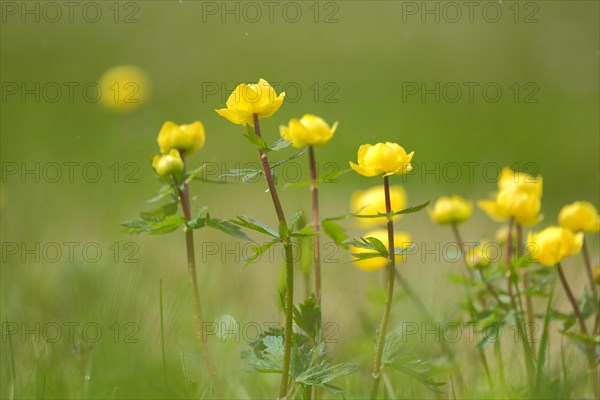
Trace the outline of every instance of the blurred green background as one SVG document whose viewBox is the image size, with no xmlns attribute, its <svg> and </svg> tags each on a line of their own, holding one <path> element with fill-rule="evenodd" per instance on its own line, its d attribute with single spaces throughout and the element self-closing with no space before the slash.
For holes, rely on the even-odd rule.
<svg viewBox="0 0 600 400">
<path fill-rule="evenodd" d="M 206 127 L 206 146 L 190 159 L 191 163 L 213 162 L 219 172 L 259 160 L 239 128 L 215 114 L 236 84 L 264 78 L 289 94 L 279 112 L 261 125 L 269 142 L 278 138 L 278 126 L 307 112 L 341 123 L 331 143 L 316 152 L 323 172 L 344 170 L 360 144 L 394 140 L 415 153 L 416 173 L 393 180 L 406 186 L 410 206 L 450 193 L 479 200 L 495 190 L 495 174 L 505 165 L 544 176 L 543 225 L 554 224 L 561 205 L 576 200 L 600 201 L 599 184 L 599 3 L 593 1 L 477 2 L 471 17 L 462 2 L 339 1 L 335 2 L 209 2 L 185 1 L 78 2 L 71 15 L 60 1 L 61 18 L 44 2 L 2 2 L 1 61 L 2 100 L 0 116 L 2 175 L 1 193 L 2 275 L 1 283 L 2 355 L 2 397 L 101 398 L 193 396 L 193 388 L 186 393 L 180 354 L 182 350 L 192 379 L 203 377 L 202 361 L 194 341 L 182 232 L 160 237 L 128 236 L 120 231 L 119 222 L 133 218 L 159 188 L 148 158 L 159 150 L 154 139 L 165 119 L 185 123 L 200 119 Z M 207 320 L 231 314 L 239 323 L 281 321 L 277 291 L 280 274 L 279 253 L 242 271 L 238 243 L 218 232 L 199 231 L 197 251 L 206 250 L 203 240 L 229 252 L 207 256 L 198 269 Z M 361 372 L 347 381 L 350 396 L 367 395 L 360 382 L 367 382 L 372 357 L 371 342 L 380 314 L 381 275 L 356 270 L 345 251 L 331 250 L 331 261 L 324 266 L 324 320 L 337 323 L 336 342 L 329 346 L 334 359 L 358 363 Z M 127 114 L 115 113 L 85 99 L 81 87 L 97 80 L 110 67 L 129 63 L 145 70 L 151 82 L 152 95 L 139 109 Z M 463 267 L 436 257 L 415 256 L 401 268 L 440 322 L 462 317 L 457 305 L 463 292 L 447 283 L 446 273 Z M 225 218 L 247 213 L 272 224 L 275 220 L 263 182 L 244 185 L 193 184 L 194 205 L 209 205 L 212 214 Z M 246 347 L 244 340 L 222 343 L 216 337 L 209 340 L 220 369 L 230 378 L 228 397 L 269 397 L 277 381 L 245 373 L 238 352 Z M 321 185 L 322 216 L 346 213 L 351 193 L 378 183 L 349 172 L 333 184 Z M 451 243 L 450 231 L 434 226 L 424 212 L 403 218 L 397 226 L 411 233 L 416 243 Z M 67 335 L 69 322 L 97 324 L 103 330 L 99 340 L 79 357 Z M 492 236 L 498 226 L 477 209 L 462 233 L 468 241 Z M 42 88 L 49 83 L 76 82 L 73 102 L 65 90 L 60 100 L 52 103 L 45 94 L 23 94 L 20 87 L 34 88 L 38 81 Z M 287 188 L 281 192 L 287 213 L 309 209 L 307 188 Z M 163 286 L 168 383 L 164 384 L 160 345 L 159 281 Z M 400 298 L 393 315 L 394 322 L 420 320 L 410 304 Z M 467 392 L 472 398 L 486 388 L 482 374 L 476 367 L 466 373 L 474 382 Z M 46 344 L 39 334 L 51 322 L 62 326 L 61 340 Z M 62 177 L 54 184 L 41 172 L 51 162 L 62 164 Z M 309 179 L 304 156 L 296 160 L 303 177 L 294 178 L 296 168 L 290 168 L 280 181 Z M 88 162 L 100 167 L 98 182 L 85 181 L 82 169 Z M 103 251 L 95 263 L 86 261 L 81 249 L 87 244 Z M 584 282 L 577 261 L 571 259 L 573 284 Z M 436 353 L 427 343 L 415 343 L 416 355 Z M 472 343 L 461 343 L 466 360 L 476 357 Z M 64 253 L 53 263 L 49 254 L 56 242 Z M 493 103 L 494 89 L 484 93 L 483 87 L 501 87 L 501 96 Z M 17 380 L 11 380 L 10 336 Z M 39 168 L 42 176 L 21 175 L 23 169 Z M 65 243 L 78 242 L 71 261 Z M 38 246 L 40 261 L 23 251 Z M 36 330 L 35 323 L 41 324 L 38 333 L 22 336 L 23 328 Z M 453 102 L 455 86 L 463 89 L 461 100 Z M 421 90 L 437 87 L 439 100 Z M 76 162 L 72 180 L 64 163 Z M 468 97 L 467 82 L 475 86 L 472 102 Z M 597 235 L 590 245 L 597 261 Z M 298 279 L 297 301 L 301 301 L 302 281 Z M 458 164 L 462 175 L 454 180 L 454 168 Z M 403 396 L 417 395 L 412 389 L 404 388 Z M 475 163 L 471 178 L 465 163 Z M 456 6 L 463 14 L 454 23 Z M 75 328 L 75 340 L 81 340 L 81 330 Z M 138 342 L 125 341 L 127 332 Z M 274 159 L 293 154 L 289 149 Z M 9 335 L 15 322 L 19 332 Z"/>
</svg>

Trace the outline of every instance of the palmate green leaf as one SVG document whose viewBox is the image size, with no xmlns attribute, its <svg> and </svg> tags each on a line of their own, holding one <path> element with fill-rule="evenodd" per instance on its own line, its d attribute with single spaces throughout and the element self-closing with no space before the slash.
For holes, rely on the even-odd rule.
<svg viewBox="0 0 600 400">
<path fill-rule="evenodd" d="M 357 366 L 352 364 L 345 363 L 339 364 L 333 364 L 328 360 L 324 360 L 313 365 L 296 377 L 296 383 L 297 383 L 309 386 L 316 386 L 335 394 L 339 394 L 343 393 L 343 389 L 328 383 L 336 379 L 350 374 L 357 370 Z"/>
<path fill-rule="evenodd" d="M 290 146 L 292 142 L 282 138 L 279 138 L 278 140 L 274 142 L 270 147 L 269 145 L 269 151 L 278 151 L 286 148 Z"/>
<path fill-rule="evenodd" d="M 284 350 L 283 345 L 283 337 L 267 335 L 262 339 L 261 348 L 260 350 L 246 350 L 242 352 L 241 357 L 246 363 L 248 372 L 265 373 L 281 373 L 283 362 L 283 354 Z"/>
<path fill-rule="evenodd" d="M 368 250 L 372 250 L 376 253 L 383 257 L 388 258 L 388 251 L 386 247 L 379 239 L 372 237 L 362 238 L 362 237 L 357 240 L 356 239 L 352 239 L 345 241 L 345 244 L 351 245 L 355 247 Z"/>
<path fill-rule="evenodd" d="M 227 178 L 235 178 L 236 182 L 240 179 L 240 183 L 246 183 L 255 178 L 263 174 L 263 170 L 247 168 L 245 169 L 232 169 L 227 171 L 220 176 L 222 180 L 227 181 Z"/>
<path fill-rule="evenodd" d="M 254 146 L 263 151 L 267 151 L 270 149 L 264 140 L 264 139 L 258 136 L 250 125 L 246 125 L 246 132 L 244 135 Z"/>
<path fill-rule="evenodd" d="M 206 226 L 219 230 L 231 236 L 241 239 L 250 241 L 251 239 L 241 230 L 239 226 L 235 224 L 228 220 L 224 220 L 216 218 L 212 218 L 207 214 L 207 221 Z"/>
<path fill-rule="evenodd" d="M 244 268 L 250 264 L 257 261 L 264 253 L 274 245 L 278 244 L 280 242 L 278 238 L 259 246 L 252 247 L 252 253 L 248 256 L 244 256 L 243 258 L 245 262 Z"/>
<path fill-rule="evenodd" d="M 423 209 L 428 206 L 430 202 L 428 201 L 424 203 L 417 206 L 398 211 L 395 211 L 388 214 L 386 213 L 380 213 L 372 215 L 364 215 L 354 214 L 354 217 L 359 218 L 386 218 L 389 216 L 402 215 L 406 214 L 415 213 Z"/>
<path fill-rule="evenodd" d="M 205 216 L 206 212 L 207 212 L 208 208 L 207 206 L 205 206 L 197 208 L 195 214 L 191 220 L 186 222 L 186 225 L 192 229 L 199 229 L 205 226 L 206 226 L 207 220 Z"/>
<path fill-rule="evenodd" d="M 350 168 L 343 170 L 336 173 L 327 174 L 318 178 L 317 182 L 318 184 L 325 183 L 337 183 L 339 177 L 353 170 Z M 313 181 L 311 180 L 302 181 L 289 183 L 287 183 L 283 188 L 299 188 L 306 187 L 312 185 Z"/>
<path fill-rule="evenodd" d="M 162 200 L 166 198 L 166 197 L 170 197 L 175 201 L 179 200 L 178 199 L 178 195 L 173 185 L 174 184 L 164 184 L 160 189 L 158 195 L 148 200 L 147 199 L 147 203 L 154 203 Z"/>
<path fill-rule="evenodd" d="M 326 219 L 322 221 L 322 227 L 325 233 L 338 245 L 344 248 L 348 248 L 348 242 L 347 244 L 348 237 L 345 228 L 330 219 Z"/>
<path fill-rule="evenodd" d="M 278 232 L 264 223 L 260 221 L 255 220 L 247 216 L 243 215 L 236 217 L 239 219 L 231 221 L 231 222 L 238 225 L 261 233 L 266 234 L 275 238 L 279 239 L 280 237 Z"/>
<path fill-rule="evenodd" d="M 433 379 L 431 366 L 427 363 L 420 360 L 411 360 L 408 353 L 404 350 L 400 339 L 400 335 L 396 332 L 390 332 L 386 337 L 382 357 L 382 363 L 384 368 L 388 366 L 414 379 L 435 393 L 442 393 L 440 388 L 445 383 L 437 382 Z"/>
<path fill-rule="evenodd" d="M 293 316 L 294 320 L 300 329 L 307 333 L 310 338 L 314 340 L 319 326 L 321 322 L 321 309 L 319 305 L 316 301 L 314 295 L 311 295 L 296 307 L 294 305 Z"/>
<path fill-rule="evenodd" d="M 152 211 L 146 212 L 140 212 L 139 214 L 142 220 L 154 222 L 159 222 L 168 216 L 172 215 L 176 213 L 178 209 L 178 202 L 171 202 L 173 203 L 168 203 Z"/>
<path fill-rule="evenodd" d="M 135 234 L 144 233 L 148 233 L 153 235 L 169 233 L 175 230 L 185 223 L 185 219 L 178 215 L 170 215 L 159 221 L 147 220 L 142 220 L 126 221 L 121 224 L 125 232 Z"/>
<path fill-rule="evenodd" d="M 271 169 L 274 169 L 279 166 L 282 165 L 291 160 L 299 157 L 303 154 L 308 151 L 309 147 L 307 146 L 302 150 L 295 154 L 287 158 L 271 164 Z"/>
</svg>

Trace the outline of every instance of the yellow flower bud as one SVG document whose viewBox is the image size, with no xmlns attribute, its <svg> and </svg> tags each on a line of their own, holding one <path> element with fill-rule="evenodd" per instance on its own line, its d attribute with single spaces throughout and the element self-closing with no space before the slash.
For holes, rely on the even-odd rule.
<svg viewBox="0 0 600 400">
<path fill-rule="evenodd" d="M 383 257 L 376 257 L 360 260 L 355 260 L 354 262 L 357 267 L 365 271 L 373 271 L 378 270 L 386 266 L 388 262 L 387 258 Z M 412 244 L 410 234 L 402 232 L 398 232 L 394 234 L 394 248 L 406 248 Z M 363 236 L 364 238 L 373 237 L 379 240 L 388 248 L 389 246 L 388 235 L 388 231 L 384 229 L 377 230 L 368 232 Z M 352 246 L 351 253 L 372 253 L 373 250 L 359 248 Z M 405 255 L 396 255 L 396 262 L 404 261 L 406 257 Z"/>
<path fill-rule="evenodd" d="M 560 226 L 574 231 L 597 232 L 600 230 L 600 217 L 596 209 L 592 203 L 584 201 L 576 201 L 576 202 L 566 205 L 560 210 L 558 218 Z"/>
<path fill-rule="evenodd" d="M 102 75 L 98 80 L 98 84 L 101 91 L 99 101 L 100 104 L 111 111 L 127 113 L 133 111 L 146 102 L 150 95 L 150 86 L 149 79 L 143 70 L 137 67 L 128 65 L 124 65 L 111 68 Z"/>
<path fill-rule="evenodd" d="M 352 195 L 350 208 L 352 212 L 362 215 L 375 215 L 378 213 L 386 213 L 384 185 L 378 185 L 363 191 L 357 191 Z M 390 188 L 390 195 L 391 207 L 393 211 L 399 211 L 405 209 L 407 205 L 407 196 L 403 187 L 398 185 L 392 185 Z M 386 218 L 357 218 L 358 222 L 364 227 L 386 224 Z M 396 220 L 402 217 L 402 215 L 397 215 L 392 218 Z"/>
<path fill-rule="evenodd" d="M 539 196 L 535 194 L 519 190 L 514 187 L 509 187 L 497 193 L 495 200 L 481 200 L 476 204 L 494 220 L 499 221 L 503 221 L 512 217 L 518 224 L 526 226 L 535 225 L 544 217 L 539 214 L 541 207 L 541 201 Z"/>
<path fill-rule="evenodd" d="M 502 171 L 498 182 L 498 186 L 500 191 L 511 188 L 536 195 L 541 198 L 542 192 L 543 181 L 541 176 L 534 177 L 526 173 L 520 172 L 516 172 L 506 166 Z"/>
<path fill-rule="evenodd" d="M 173 149 L 181 151 L 187 155 L 192 154 L 204 146 L 205 140 L 205 132 L 204 127 L 201 122 L 197 121 L 186 125 L 178 125 L 171 121 L 167 121 L 163 125 L 158 135 L 157 140 L 160 149 L 163 154 L 169 153 Z"/>
<path fill-rule="evenodd" d="M 178 176 L 182 174 L 183 170 L 183 162 L 178 151 L 174 149 L 167 154 L 159 155 L 155 155 L 152 161 L 152 165 L 156 172 L 159 176 L 164 177 L 172 175 Z"/>
<path fill-rule="evenodd" d="M 407 154 L 404 148 L 395 143 L 387 142 L 385 143 L 378 143 L 374 145 L 367 144 L 359 146 L 358 155 L 358 165 L 350 162 L 350 166 L 358 173 L 364 176 L 370 177 L 382 174 L 386 176 L 395 174 L 399 175 L 412 171 L 411 161 L 415 152 Z"/>
<path fill-rule="evenodd" d="M 471 268 L 484 268 L 490 265 L 490 257 L 484 246 L 480 245 L 475 247 L 468 251 L 466 255 L 466 259 L 467 265 Z"/>
<path fill-rule="evenodd" d="M 433 209 L 430 213 L 430 216 L 433 221 L 438 224 L 459 224 L 469 219 L 472 213 L 472 206 L 471 202 L 457 195 L 450 197 L 444 196 L 439 198 L 434 205 Z"/>
<path fill-rule="evenodd" d="M 308 145 L 324 145 L 331 139 L 337 128 L 338 124 L 336 121 L 331 128 L 321 117 L 310 114 L 306 114 L 300 119 L 291 119 L 288 126 L 280 126 L 280 133 L 283 138 L 292 142 L 292 146 L 299 148 Z"/>
<path fill-rule="evenodd" d="M 508 237 L 508 225 L 506 224 L 504 225 L 503 225 L 496 231 L 495 235 L 495 239 L 497 243 L 503 245 L 505 244 Z M 511 242 L 516 242 L 517 234 L 517 230 L 515 226 L 513 224 L 513 227 L 511 231 Z"/>
<path fill-rule="evenodd" d="M 258 84 L 239 84 L 229 97 L 226 103 L 226 108 L 215 110 L 218 114 L 235 124 L 254 126 L 253 114 L 257 114 L 259 118 L 266 118 L 272 116 L 281 106 L 285 96 L 284 91 L 278 96 L 275 91 L 266 80 L 260 79 Z"/>
<path fill-rule="evenodd" d="M 530 232 L 528 236 L 527 245 L 532 257 L 537 260 L 541 265 L 552 266 L 560 262 L 566 257 L 570 255 L 575 255 L 580 252 L 583 242 L 583 232 L 575 234 L 570 230 L 561 227 L 551 226 L 539 232 L 534 233 Z"/>
</svg>

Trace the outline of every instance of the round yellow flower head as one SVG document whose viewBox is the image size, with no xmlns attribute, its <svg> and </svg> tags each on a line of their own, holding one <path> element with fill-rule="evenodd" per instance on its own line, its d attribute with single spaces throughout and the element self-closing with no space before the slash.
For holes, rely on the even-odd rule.
<svg viewBox="0 0 600 400">
<path fill-rule="evenodd" d="M 205 140 L 205 132 L 204 127 L 201 122 L 197 121 L 186 125 L 178 125 L 171 121 L 167 121 L 162 126 L 157 138 L 157 142 L 162 153 L 165 154 L 174 149 L 181 151 L 187 155 L 192 154 L 204 146 Z"/>
<path fill-rule="evenodd" d="M 539 232 L 534 233 L 530 232 L 528 236 L 527 245 L 532 257 L 537 260 L 541 265 L 552 266 L 560 262 L 566 257 L 570 255 L 575 255 L 580 252 L 583 242 L 583 232 L 575 234 L 570 230 L 561 227 L 551 226 Z"/>
<path fill-rule="evenodd" d="M 430 216 L 433 221 L 438 224 L 459 224 L 469 219 L 472 213 L 472 206 L 471 202 L 457 195 L 451 197 L 443 196 L 438 199 L 434 205 L 433 210 L 430 212 Z"/>
<path fill-rule="evenodd" d="M 600 230 L 600 217 L 596 209 L 592 203 L 584 201 L 576 201 L 576 202 L 566 205 L 560 210 L 558 218 L 560 226 L 574 231 L 597 232 Z"/>
<path fill-rule="evenodd" d="M 386 176 L 395 174 L 399 176 L 412 170 L 411 161 L 414 155 L 414 151 L 409 154 L 407 154 L 404 148 L 395 143 L 387 142 L 385 143 L 378 143 L 374 145 L 367 144 L 359 146 L 358 155 L 358 165 L 350 162 L 350 166 L 358 173 L 364 176 L 370 177 L 382 174 Z"/>
<path fill-rule="evenodd" d="M 383 185 L 376 185 L 364 191 L 357 191 L 352 195 L 350 207 L 352 212 L 362 215 L 373 215 L 386 212 L 385 198 L 385 194 Z M 407 197 L 406 192 L 402 186 L 396 185 L 390 186 L 390 193 L 391 207 L 393 211 L 399 211 L 405 209 L 407 204 Z M 386 223 L 386 218 L 356 218 L 359 224 L 366 227 L 371 226 L 381 225 Z M 402 217 L 402 215 L 397 215 L 392 218 L 396 220 Z"/>
<path fill-rule="evenodd" d="M 512 217 L 520 225 L 528 226 L 537 224 L 544 216 L 539 215 L 541 207 L 541 201 L 538 195 L 524 191 L 522 191 L 515 187 L 509 187 L 497 193 L 495 200 L 480 200 L 477 204 L 483 211 L 487 213 L 489 217 L 496 221 L 503 221 Z"/>
<path fill-rule="evenodd" d="M 137 109 L 146 102 L 150 95 L 150 83 L 149 79 L 144 71 L 137 67 L 128 65 L 114 67 L 108 70 L 99 78 L 98 83 L 101 93 L 99 93 L 99 103 L 106 108 L 112 111 L 126 113 L 133 111 Z"/>
<path fill-rule="evenodd" d="M 529 193 L 541 197 L 542 195 L 543 181 L 541 176 L 534 177 L 526 173 L 520 172 L 516 172 L 506 166 L 502 171 L 498 182 L 498 186 L 500 191 L 510 188 Z"/>
<path fill-rule="evenodd" d="M 280 133 L 282 138 L 292 142 L 292 146 L 298 148 L 308 145 L 324 145 L 331 139 L 337 128 L 339 122 L 335 122 L 331 128 L 321 117 L 310 114 L 306 114 L 301 119 L 291 119 L 288 126 L 280 125 Z"/>
<path fill-rule="evenodd" d="M 156 172 L 159 176 L 164 177 L 173 175 L 178 176 L 182 174 L 183 170 L 183 162 L 178 151 L 174 149 L 167 154 L 159 155 L 155 155 L 152 161 L 152 165 Z"/>
<path fill-rule="evenodd" d="M 376 257 L 360 260 L 355 260 L 354 262 L 357 267 L 365 271 L 373 271 L 378 270 L 386 266 L 388 262 L 387 258 L 383 257 Z M 412 244 L 410 234 L 402 232 L 398 232 L 394 234 L 394 244 L 395 248 L 406 248 Z M 384 229 L 367 232 L 363 237 L 373 237 L 379 240 L 387 247 L 389 247 L 388 235 L 388 231 Z M 374 251 L 371 250 L 359 248 L 352 246 L 351 253 L 371 253 Z M 396 255 L 396 262 L 404 261 L 406 257 L 405 255 Z"/>
<path fill-rule="evenodd" d="M 466 257 L 466 261 L 470 268 L 484 268 L 490 265 L 490 257 L 487 253 L 486 249 L 484 245 L 480 245 L 473 248 L 467 252 Z"/>
<path fill-rule="evenodd" d="M 268 82 L 261 78 L 257 84 L 239 84 L 229 97 L 226 103 L 226 108 L 215 110 L 218 114 L 235 124 L 254 126 L 253 114 L 257 114 L 259 118 L 266 118 L 272 116 L 281 106 L 285 96 L 284 92 L 278 95 Z"/>
</svg>

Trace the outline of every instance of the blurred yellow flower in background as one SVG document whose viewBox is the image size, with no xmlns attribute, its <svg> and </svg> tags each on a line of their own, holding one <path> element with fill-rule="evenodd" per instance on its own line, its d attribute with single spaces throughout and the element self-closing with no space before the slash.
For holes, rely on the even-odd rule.
<svg viewBox="0 0 600 400">
<path fill-rule="evenodd" d="M 472 213 L 472 206 L 471 202 L 459 196 L 455 195 L 451 197 L 445 196 L 440 197 L 435 203 L 432 210 L 429 213 L 432 220 L 438 224 L 459 224 L 469 219 Z"/>
<path fill-rule="evenodd" d="M 167 121 L 162 126 L 157 138 L 157 142 L 162 153 L 165 154 L 175 149 L 180 151 L 187 155 L 195 152 L 204 146 L 205 140 L 205 129 L 201 122 L 197 121 L 190 124 L 182 125 L 178 125 L 171 121 Z"/>
<path fill-rule="evenodd" d="M 378 213 L 386 213 L 384 185 L 377 185 L 362 191 L 357 191 L 352 194 L 350 207 L 352 212 L 361 215 L 375 215 Z M 406 192 L 402 186 L 396 185 L 390 186 L 390 198 L 392 211 L 399 211 L 406 208 L 407 200 Z M 382 225 L 386 223 L 386 218 L 356 218 L 359 224 L 366 227 L 371 226 Z M 402 215 L 396 215 L 392 218 L 396 220 L 402 217 Z"/>
<path fill-rule="evenodd" d="M 386 257 L 376 257 L 360 260 L 354 260 L 355 265 L 359 268 L 365 271 L 374 271 L 385 267 L 389 263 Z M 403 232 L 398 232 L 394 234 L 394 248 L 406 248 L 412 244 L 410 234 Z M 373 237 L 381 241 L 387 248 L 389 247 L 388 232 L 386 229 L 381 229 L 368 232 L 363 235 L 364 238 Z M 373 251 L 352 246 L 351 251 L 353 253 L 372 253 Z M 404 261 L 406 259 L 406 255 L 396 255 L 396 262 Z"/>
<path fill-rule="evenodd" d="M 172 175 L 178 176 L 182 174 L 183 170 L 183 162 L 178 151 L 174 149 L 167 154 L 159 155 L 155 155 L 152 161 L 152 165 L 156 172 L 159 176 L 164 177 Z"/>
<path fill-rule="evenodd" d="M 487 251 L 485 245 L 480 245 L 475 247 L 468 251 L 466 255 L 466 259 L 467 265 L 471 268 L 484 268 L 490 265 L 490 257 Z"/>
<path fill-rule="evenodd" d="M 532 257 L 537 260 L 541 265 L 552 266 L 560 262 L 566 257 L 570 255 L 575 255 L 580 252 L 583 242 L 583 233 L 574 234 L 571 230 L 555 226 L 551 226 L 539 232 L 529 232 L 528 236 L 527 245 L 529 251 Z"/>
<path fill-rule="evenodd" d="M 559 213 L 558 217 L 560 226 L 575 231 L 582 231 L 594 233 L 600 231 L 600 217 L 596 209 L 592 203 L 585 201 L 577 201 L 563 206 Z"/>
<path fill-rule="evenodd" d="M 384 143 L 378 143 L 374 145 L 366 144 L 360 146 L 358 152 L 358 165 L 350 161 L 351 168 L 361 175 L 369 177 L 382 174 L 386 175 L 399 175 L 412 171 L 411 161 L 415 152 L 407 154 L 404 148 L 395 143 L 388 142 Z"/>
<path fill-rule="evenodd" d="M 541 176 L 535 177 L 526 173 L 520 172 L 516 172 L 507 167 L 504 167 L 501 173 L 498 183 L 498 187 L 500 191 L 508 189 L 514 189 L 536 195 L 542 197 L 543 181 Z"/>
<path fill-rule="evenodd" d="M 292 142 L 292 146 L 299 148 L 308 145 L 324 145 L 331 139 L 337 128 L 339 122 L 335 122 L 331 127 L 320 117 L 310 114 L 305 114 L 302 118 L 298 119 L 294 118 L 289 122 L 288 126 L 280 125 L 280 133 L 282 138 Z"/>
<path fill-rule="evenodd" d="M 128 113 L 137 109 L 147 101 L 151 93 L 150 81 L 146 73 L 141 69 L 135 66 L 129 65 L 123 65 L 114 67 L 108 70 L 99 78 L 98 83 L 101 90 L 99 103 L 106 108 L 112 111 L 123 113 Z"/>
<path fill-rule="evenodd" d="M 539 196 L 513 188 L 508 188 L 499 192 L 494 200 L 480 200 L 477 204 L 489 217 L 496 221 L 503 221 L 512 217 L 519 224 L 526 226 L 535 225 L 544 217 L 539 214 L 541 209 L 541 200 Z"/>
<path fill-rule="evenodd" d="M 278 95 L 268 82 L 261 78 L 257 84 L 239 84 L 229 97 L 226 103 L 226 108 L 215 110 L 218 114 L 235 124 L 254 126 L 253 114 L 257 114 L 259 118 L 266 118 L 272 116 L 281 106 L 285 96 L 284 92 Z"/>
</svg>

